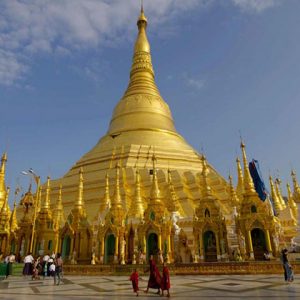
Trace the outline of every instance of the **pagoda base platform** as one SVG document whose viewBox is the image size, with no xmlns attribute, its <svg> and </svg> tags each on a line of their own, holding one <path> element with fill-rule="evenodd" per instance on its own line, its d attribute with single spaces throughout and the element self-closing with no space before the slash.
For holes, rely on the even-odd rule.
<svg viewBox="0 0 300 300">
<path fill-rule="evenodd" d="M 221 262 L 181 264 L 172 264 L 168 265 L 171 275 L 221 275 L 257 274 L 283 274 L 283 267 L 280 261 L 254 261 L 252 262 Z M 136 268 L 140 275 L 149 271 L 148 265 L 64 265 L 64 275 L 127 275 L 131 274 L 132 270 Z M 300 273 L 300 261 L 291 262 L 295 273 Z M 162 266 L 158 265 L 159 269 L 162 269 Z"/>
</svg>

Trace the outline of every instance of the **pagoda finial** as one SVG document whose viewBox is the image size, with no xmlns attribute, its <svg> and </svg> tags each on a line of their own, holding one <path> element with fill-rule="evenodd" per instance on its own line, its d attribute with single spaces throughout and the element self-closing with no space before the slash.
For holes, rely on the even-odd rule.
<svg viewBox="0 0 300 300">
<path fill-rule="evenodd" d="M 241 199 L 244 193 L 244 179 L 242 169 L 240 162 L 240 159 L 237 157 L 236 161 L 237 165 L 237 171 L 238 179 L 236 188 L 238 196 L 239 196 Z"/>
<path fill-rule="evenodd" d="M 297 180 L 296 173 L 293 169 L 291 172 L 291 173 L 293 184 L 293 195 L 295 202 L 300 203 L 300 188 Z"/>
<path fill-rule="evenodd" d="M 50 178 L 48 175 L 47 179 L 46 188 L 46 192 L 44 201 L 42 202 L 41 211 L 46 211 L 50 209 Z"/>
<path fill-rule="evenodd" d="M 239 202 L 239 200 L 237 196 L 236 192 L 233 185 L 232 177 L 233 176 L 229 175 L 229 181 L 230 195 L 233 206 L 238 206 Z"/>
<path fill-rule="evenodd" d="M 122 208 L 122 203 L 120 189 L 120 162 L 118 161 L 116 165 L 116 174 L 115 189 L 112 203 L 111 204 L 111 209 Z"/>
<path fill-rule="evenodd" d="M 138 168 L 136 168 L 136 173 L 135 192 L 134 201 L 132 201 L 131 208 L 131 215 L 137 217 L 142 217 L 144 213 L 145 208 L 144 207 L 143 199 L 141 193 L 141 176 Z"/>
<path fill-rule="evenodd" d="M 150 46 L 146 33 L 147 24 L 148 22 L 146 16 L 145 17 L 143 6 L 141 6 L 141 10 L 140 15 L 137 21 L 138 30 L 138 34 L 135 45 L 134 50 L 133 62 L 131 70 L 130 77 L 132 80 L 133 75 L 138 72 L 147 72 L 149 76 L 150 74 L 153 80 L 154 77 L 154 73 L 152 64 L 151 59 L 150 50 Z M 144 62 L 143 64 L 141 63 Z"/>
<path fill-rule="evenodd" d="M 240 146 L 241 147 L 243 159 L 244 169 L 244 189 L 246 194 L 254 194 L 255 192 L 253 181 L 251 177 L 249 169 L 246 154 L 245 145 L 242 140 Z"/>
<path fill-rule="evenodd" d="M 62 208 L 62 184 L 60 184 L 58 193 L 57 204 L 56 203 L 57 208 L 60 208 L 58 209 Z"/>
<path fill-rule="evenodd" d="M 170 206 L 172 207 L 171 211 L 173 212 L 177 212 L 179 209 L 179 205 L 178 198 L 176 194 L 174 186 L 172 180 L 171 170 L 168 167 L 168 182 L 169 188 L 171 199 L 172 202 Z"/>
<path fill-rule="evenodd" d="M 270 176 L 269 175 L 269 179 L 271 191 L 271 197 L 273 201 L 275 210 L 276 210 L 277 214 L 282 210 L 281 202 L 280 201 L 275 190 L 272 177 Z"/>
<path fill-rule="evenodd" d="M 283 210 L 284 209 L 286 208 L 286 204 L 283 198 L 280 183 L 281 185 L 281 180 L 278 178 L 276 178 L 275 181 L 275 190 L 278 196 L 278 198 L 281 204 Z"/>
<path fill-rule="evenodd" d="M 150 198 L 155 201 L 160 202 L 161 194 L 160 195 L 160 190 L 158 184 L 157 174 L 156 165 L 156 157 L 154 153 L 153 153 L 152 157 L 153 167 L 153 178 L 151 192 L 151 196 Z"/>
<path fill-rule="evenodd" d="M 78 194 L 77 201 L 75 203 L 75 207 L 78 209 L 83 209 L 84 204 L 83 199 L 83 169 L 84 168 L 80 167 L 79 172 L 79 177 L 78 190 Z"/>
<path fill-rule="evenodd" d="M 106 173 L 105 180 L 105 184 L 104 201 L 105 207 L 110 208 L 111 206 L 110 194 L 109 185 L 109 175 L 107 171 Z"/>
<path fill-rule="evenodd" d="M 292 211 L 293 214 L 296 219 L 297 219 L 298 215 L 298 209 L 297 205 L 294 200 L 293 193 L 292 195 L 291 189 L 289 183 L 287 183 L 287 185 L 288 201 L 289 206 Z"/>
<path fill-rule="evenodd" d="M 0 173 L 1 173 L 5 174 L 5 170 L 7 159 L 7 154 L 8 153 L 4 152 L 1 159 L 1 164 Z"/>
<path fill-rule="evenodd" d="M 6 192 L 5 177 L 6 165 L 7 160 L 7 156 L 6 152 L 4 153 L 3 154 L 1 159 L 0 174 L 0 205 L 4 203 Z"/>
<path fill-rule="evenodd" d="M 10 189 L 8 186 L 7 188 L 5 197 L 1 211 L 1 215 L 9 214 L 10 213 L 10 209 L 8 204 L 8 200 L 10 191 Z"/>
<path fill-rule="evenodd" d="M 203 154 L 201 158 L 202 164 L 202 169 L 203 187 L 203 194 L 204 198 L 210 197 L 212 196 L 211 191 L 211 189 L 209 185 L 208 184 L 207 177 L 208 173 L 208 169 L 207 165 L 206 158 Z"/>
<path fill-rule="evenodd" d="M 10 232 L 15 232 L 17 230 L 18 226 L 17 218 L 16 213 L 17 206 L 16 203 L 16 198 L 14 201 L 14 206 L 10 219 Z"/>
</svg>

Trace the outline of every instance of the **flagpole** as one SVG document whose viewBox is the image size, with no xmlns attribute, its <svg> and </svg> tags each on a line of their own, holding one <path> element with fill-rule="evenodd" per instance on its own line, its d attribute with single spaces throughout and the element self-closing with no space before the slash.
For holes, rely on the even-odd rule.
<svg viewBox="0 0 300 300">
<path fill-rule="evenodd" d="M 31 237 L 30 246 L 30 251 L 32 254 L 33 249 L 33 245 L 35 230 L 36 218 L 38 205 L 39 201 L 40 187 L 40 176 L 34 176 L 37 184 L 36 194 L 35 201 L 34 210 L 33 221 Z"/>
</svg>

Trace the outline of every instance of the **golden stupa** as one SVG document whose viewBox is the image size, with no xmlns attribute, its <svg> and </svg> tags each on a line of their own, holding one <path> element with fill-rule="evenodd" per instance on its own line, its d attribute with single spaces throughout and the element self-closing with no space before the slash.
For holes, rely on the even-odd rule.
<svg viewBox="0 0 300 300">
<path fill-rule="evenodd" d="M 279 248 L 290 243 L 291 239 L 296 236 L 296 229 L 298 225 L 298 215 L 297 206 L 300 202 L 300 188 L 293 172 L 294 193 L 289 189 L 288 202 L 282 196 L 280 182 L 270 179 L 272 199 L 260 200 L 255 190 L 249 170 L 246 156 L 245 145 L 241 142 L 244 172 L 237 158 L 238 185 L 235 189 L 230 176 L 228 183 L 207 161 L 205 157 L 192 148 L 176 130 L 169 106 L 162 98 L 156 85 L 149 44 L 146 33 L 147 20 L 142 9 L 137 22 L 138 34 L 135 45 L 128 88 L 114 110 L 107 133 L 91 150 L 78 160 L 62 178 L 52 180 L 48 178 L 47 183 L 41 186 L 37 177 L 37 190 L 29 213 L 23 198 L 20 207 L 11 214 L 2 208 L 0 221 L 3 228 L 0 232 L 2 252 L 14 251 L 22 257 L 28 250 L 38 254 L 49 252 L 61 252 L 64 258 L 71 263 L 89 262 L 96 263 L 142 263 L 151 254 L 170 262 L 186 262 L 244 260 L 262 259 L 265 251 L 269 252 L 271 256 L 278 256 Z M 0 176 L 0 194 L 1 206 L 5 206 L 6 189 L 2 172 Z M 6 164 L 6 156 L 2 160 L 2 166 Z M 13 224 L 12 228 L 3 226 L 6 224 Z"/>
</svg>

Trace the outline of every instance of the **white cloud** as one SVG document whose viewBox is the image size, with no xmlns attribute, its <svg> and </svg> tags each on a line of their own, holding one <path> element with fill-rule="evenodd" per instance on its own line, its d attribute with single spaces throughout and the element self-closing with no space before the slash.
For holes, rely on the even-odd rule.
<svg viewBox="0 0 300 300">
<path fill-rule="evenodd" d="M 133 0 L 30 0 L 9 0 L 0 2 L 0 48 L 1 52 L 0 73 L 0 84 L 11 84 L 21 78 L 29 66 L 25 59 L 41 53 L 56 55 L 69 55 L 75 50 L 80 51 L 88 49 L 106 46 L 113 46 L 127 40 L 135 26 L 139 8 L 139 0 Z M 155 27 L 184 12 L 200 7 L 206 7 L 218 1 L 214 0 L 152 0 L 145 3 L 146 14 L 151 20 L 151 26 Z M 275 0 L 230 0 L 242 8 L 252 7 L 259 11 L 264 9 L 271 5 Z M 165 29 L 161 25 L 160 32 Z"/>
<path fill-rule="evenodd" d="M 27 69 L 26 65 L 20 62 L 13 53 L 0 49 L 0 82 L 4 85 L 9 86 L 13 84 L 16 80 L 21 79 L 24 74 L 27 70 Z"/>
<path fill-rule="evenodd" d="M 186 73 L 183 74 L 183 79 L 187 86 L 193 88 L 197 90 L 201 90 L 205 85 L 205 80 L 204 80 L 200 78 L 193 77 L 189 75 Z"/>
<path fill-rule="evenodd" d="M 249 12 L 255 12 L 260 13 L 263 11 L 276 5 L 279 3 L 279 0 L 232 0 L 233 4 L 239 7 L 244 11 Z"/>
</svg>

